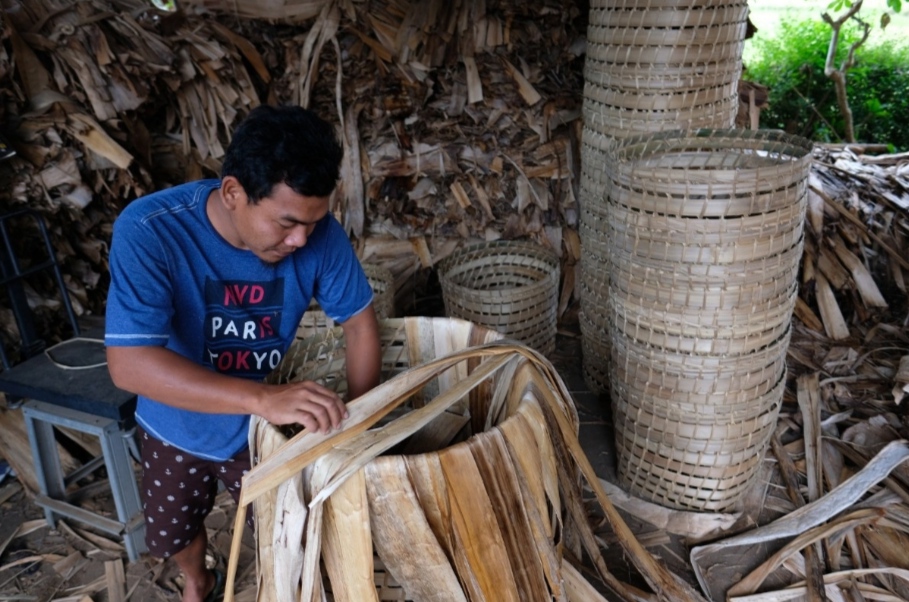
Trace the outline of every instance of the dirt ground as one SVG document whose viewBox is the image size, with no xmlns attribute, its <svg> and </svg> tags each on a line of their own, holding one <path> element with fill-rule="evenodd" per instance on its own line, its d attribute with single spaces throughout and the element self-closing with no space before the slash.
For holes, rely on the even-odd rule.
<svg viewBox="0 0 909 602">
<path fill-rule="evenodd" d="M 0 602 L 49 602 L 58 600 L 72 602 L 179 601 L 181 579 L 172 562 L 164 562 L 145 556 L 137 562 L 129 563 L 122 545 L 109 537 L 91 533 L 74 522 L 61 523 L 55 530 L 47 526 L 40 508 L 33 504 L 15 479 L 8 477 L 0 486 L 0 547 L 23 525 L 32 529 L 25 535 L 11 539 L 0 557 Z M 581 443 L 600 478 L 615 482 L 615 469 L 612 448 L 612 429 L 607 400 L 588 390 L 582 379 L 579 333 L 569 330 L 561 334 L 552 360 L 572 394 L 581 418 Z M 689 574 L 685 547 L 668 534 L 628 518 L 629 525 L 648 549 L 675 572 L 694 585 L 693 575 Z M 229 495 L 224 492 L 217 497 L 215 509 L 208 519 L 210 564 L 225 566 L 230 553 L 232 527 L 236 507 Z M 252 536 L 247 527 L 243 542 L 237 588 L 239 602 L 253 602 L 255 598 L 255 561 Z M 632 584 L 640 581 L 626 562 L 620 548 L 612 545 L 607 560 L 616 577 Z M 113 514 L 111 495 L 99 487 L 97 493 L 82 502 Z M 607 546 L 613 541 L 611 532 L 605 527 L 601 537 Z M 124 579 L 118 579 L 117 563 L 122 566 Z"/>
</svg>

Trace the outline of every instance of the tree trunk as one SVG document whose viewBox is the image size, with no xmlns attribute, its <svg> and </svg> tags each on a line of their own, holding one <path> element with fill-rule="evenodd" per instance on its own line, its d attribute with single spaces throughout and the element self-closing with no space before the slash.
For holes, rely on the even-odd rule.
<svg viewBox="0 0 909 602">
<path fill-rule="evenodd" d="M 844 121 L 844 138 L 847 143 L 856 142 L 854 128 L 854 120 L 848 98 L 846 82 L 847 72 L 855 63 L 855 52 L 867 39 L 870 33 L 870 26 L 856 16 L 863 4 L 863 0 L 859 0 L 851 6 L 847 12 L 835 20 L 826 13 L 822 15 L 823 20 L 831 26 L 832 33 L 825 65 L 825 75 L 834 82 L 838 105 Z M 864 31 L 863 36 L 850 47 L 847 57 L 837 69 L 835 60 L 839 44 L 842 26 L 851 18 L 855 18 L 862 26 Z"/>
</svg>

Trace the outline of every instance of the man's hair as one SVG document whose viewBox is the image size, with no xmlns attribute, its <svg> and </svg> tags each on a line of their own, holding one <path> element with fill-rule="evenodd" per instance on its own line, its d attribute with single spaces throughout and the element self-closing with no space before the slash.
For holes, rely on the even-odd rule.
<svg viewBox="0 0 909 602">
<path fill-rule="evenodd" d="M 253 204 L 270 194 L 275 185 L 284 183 L 297 193 L 305 196 L 322 197 L 330 195 L 338 180 L 343 151 L 334 133 L 332 126 L 311 111 L 298 106 L 275 106 L 261 105 L 252 110 L 236 130 L 224 158 L 221 177 L 235 176 Z"/>
</svg>

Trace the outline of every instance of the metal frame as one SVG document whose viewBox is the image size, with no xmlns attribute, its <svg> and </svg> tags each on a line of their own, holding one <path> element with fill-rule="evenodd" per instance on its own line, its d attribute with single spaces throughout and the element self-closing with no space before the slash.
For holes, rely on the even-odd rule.
<svg viewBox="0 0 909 602">
<path fill-rule="evenodd" d="M 46 520 L 54 528 L 59 517 L 69 517 L 108 533 L 122 537 L 130 562 L 135 561 L 146 551 L 143 509 L 130 454 L 131 449 L 135 451 L 134 430 L 123 432 L 118 421 L 31 399 L 25 402 L 22 407 L 34 461 L 36 476 L 41 490 L 34 502 L 44 508 Z M 66 491 L 68 485 L 101 467 L 106 466 L 118 519 L 114 520 L 69 503 Z M 62 426 L 93 435 L 100 439 L 102 454 L 70 475 L 63 475 L 52 426 Z"/>
<path fill-rule="evenodd" d="M 0 219 L 0 237 L 4 246 L 0 251 L 0 287 L 6 288 L 10 299 L 10 303 L 20 331 L 23 360 L 44 350 L 44 343 L 36 332 L 21 282 L 25 277 L 51 268 L 74 336 L 80 336 L 80 328 L 45 224 L 40 214 L 31 209 L 22 209 L 3 215 Z M 11 235 L 8 230 L 8 221 L 20 217 L 29 217 L 35 222 L 44 243 L 45 259 L 23 270 L 12 245 Z M 9 369 L 11 365 L 5 349 L 0 344 L 0 358 L 5 369 Z"/>
<path fill-rule="evenodd" d="M 48 523 L 54 528 L 59 517 L 67 517 L 122 538 L 130 561 L 136 561 L 146 549 L 143 511 L 130 452 L 136 450 L 132 414 L 136 397 L 115 388 L 107 373 L 68 372 L 59 368 L 43 355 L 45 343 L 38 334 L 25 295 L 23 279 L 42 271 L 52 272 L 75 338 L 81 333 L 44 220 L 38 212 L 26 208 L 0 216 L 0 289 L 6 290 L 20 330 L 21 350 L 19 360 L 14 366 L 0 344 L 3 370 L 0 374 L 0 390 L 6 393 L 8 402 L 21 404 L 31 448 L 32 459 L 41 494 L 33 501 L 43 509 Z M 117 520 L 75 505 L 73 495 L 66 492 L 69 486 L 102 467 L 106 468 L 110 487 L 116 508 Z M 63 474 L 54 429 L 55 425 L 99 437 L 102 453 L 68 475 Z M 18 217 L 33 220 L 43 241 L 43 251 L 31 252 L 30 262 L 23 267 L 14 251 L 13 240 L 17 233 L 12 221 Z"/>
</svg>

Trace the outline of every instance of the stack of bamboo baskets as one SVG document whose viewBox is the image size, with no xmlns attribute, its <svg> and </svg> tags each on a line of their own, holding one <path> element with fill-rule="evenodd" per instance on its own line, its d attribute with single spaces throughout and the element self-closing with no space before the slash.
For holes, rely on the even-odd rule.
<svg viewBox="0 0 909 602">
<path fill-rule="evenodd" d="M 670 507 L 708 511 L 730 510 L 753 481 L 776 422 L 785 383 L 785 361 L 798 286 L 797 273 L 802 251 L 811 142 L 775 131 L 701 130 L 628 138 L 609 156 L 606 204 L 607 251 L 611 264 L 605 328 L 611 333 L 612 357 L 610 377 L 620 481 L 630 492 Z"/>
<path fill-rule="evenodd" d="M 583 107 L 584 129 L 582 137 L 580 237 L 584 251 L 581 262 L 581 325 L 585 379 L 591 390 L 608 391 L 607 367 L 609 355 L 608 333 L 603 330 L 608 282 L 609 262 L 606 250 L 605 206 L 603 200 L 608 178 L 605 169 L 607 152 L 622 138 L 677 129 L 732 127 L 737 109 L 736 87 L 741 71 L 741 61 L 748 11 L 746 0 L 718 3 L 707 0 L 693 0 L 682 7 L 673 0 L 592 0 L 590 7 Z"/>
</svg>

